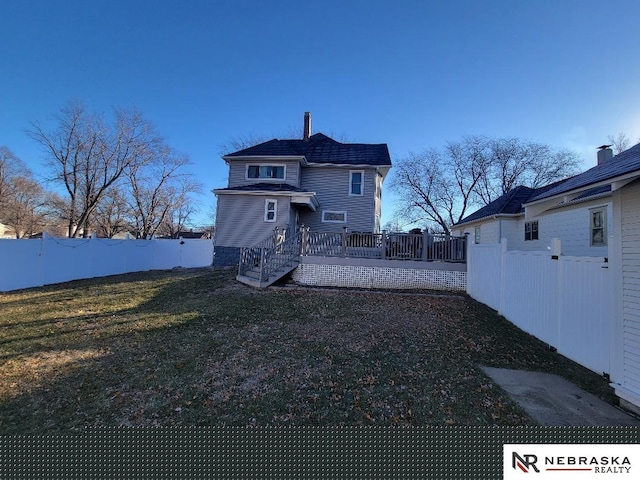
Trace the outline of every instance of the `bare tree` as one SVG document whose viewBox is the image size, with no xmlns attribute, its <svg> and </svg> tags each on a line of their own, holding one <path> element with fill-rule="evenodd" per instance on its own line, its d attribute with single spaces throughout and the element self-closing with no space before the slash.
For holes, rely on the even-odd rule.
<svg viewBox="0 0 640 480">
<path fill-rule="evenodd" d="M 41 231 L 45 228 L 48 213 L 45 193 L 40 184 L 28 176 L 24 175 L 13 178 L 8 192 L 6 201 L 3 206 L 0 217 L 2 222 L 11 227 L 14 231 L 17 239 L 31 236 L 35 233 Z"/>
<path fill-rule="evenodd" d="M 506 138 L 502 139 L 485 139 L 488 158 L 487 167 L 475 191 L 478 204 L 485 205 L 518 186 L 523 185 L 533 188 L 537 188 L 563 178 L 570 176 L 576 172 L 580 163 L 576 153 L 566 150 L 553 150 L 547 145 L 515 138 Z"/>
<path fill-rule="evenodd" d="M 129 205 L 138 238 L 145 238 L 153 236 L 162 225 L 170 224 L 182 228 L 194 211 L 194 203 L 190 197 L 190 193 L 198 193 L 201 187 L 199 183 L 192 180 L 189 174 L 182 171 L 189 163 L 188 157 L 178 154 L 166 145 L 158 145 L 154 151 L 151 162 L 144 165 L 131 166 L 127 171 L 128 184 L 130 189 L 129 198 Z"/>
<path fill-rule="evenodd" d="M 12 183 L 14 178 L 20 176 L 22 172 L 24 172 L 28 170 L 24 162 L 17 157 L 7 146 L 0 146 L 0 208 L 2 208 L 3 204 L 9 200 Z"/>
<path fill-rule="evenodd" d="M 121 185 L 117 184 L 106 192 L 103 198 L 96 208 L 92 218 L 92 223 L 95 225 L 96 231 L 99 237 L 111 238 L 118 234 L 132 230 L 130 222 L 131 214 L 131 210 L 126 199 L 126 192 Z"/>
<path fill-rule="evenodd" d="M 419 154 L 412 153 L 406 158 L 397 163 L 393 170 L 389 183 L 400 199 L 398 213 L 399 217 L 413 223 L 426 223 L 428 228 L 448 234 L 451 226 L 464 218 L 471 208 L 485 205 L 518 185 L 525 185 L 535 188 L 572 175 L 578 168 L 578 156 L 572 152 L 561 150 L 554 150 L 547 146 L 514 138 L 502 139 L 491 139 L 480 136 L 468 136 L 457 142 L 450 142 L 442 149 L 428 149 Z"/>
<path fill-rule="evenodd" d="M 54 118 L 58 125 L 52 130 L 47 130 L 37 122 L 32 122 L 32 129 L 28 132 L 32 138 L 43 146 L 48 157 L 48 165 L 53 175 L 53 180 L 63 185 L 69 197 L 67 217 L 68 221 L 68 237 L 76 237 L 81 231 L 84 237 L 90 234 L 89 222 L 95 210 L 109 188 L 119 180 L 127 168 L 143 164 L 147 161 L 149 148 L 159 140 L 149 123 L 135 110 L 115 110 L 114 119 L 110 124 L 106 122 L 103 116 L 87 112 L 81 104 L 73 103 L 61 109 Z"/>
<path fill-rule="evenodd" d="M 627 137 L 625 133 L 620 132 L 616 136 L 612 135 L 608 135 L 608 140 L 613 148 L 614 154 L 616 155 L 626 150 L 630 147 L 630 141 L 628 137 Z"/>
<path fill-rule="evenodd" d="M 193 201 L 190 194 L 200 191 L 201 186 L 188 179 L 184 179 L 179 186 L 174 187 L 172 194 L 173 201 L 163 221 L 158 228 L 158 233 L 173 238 L 178 238 L 179 234 L 187 229 L 193 215 L 198 212 L 198 206 Z"/>
<path fill-rule="evenodd" d="M 3 145 L 0 149 L 0 222 L 12 228 L 15 233 L 16 238 L 28 237 L 45 229 L 48 221 L 52 219 L 53 211 L 51 207 L 55 195 L 45 191 L 41 185 L 34 179 L 33 174 L 22 161 Z"/>
</svg>

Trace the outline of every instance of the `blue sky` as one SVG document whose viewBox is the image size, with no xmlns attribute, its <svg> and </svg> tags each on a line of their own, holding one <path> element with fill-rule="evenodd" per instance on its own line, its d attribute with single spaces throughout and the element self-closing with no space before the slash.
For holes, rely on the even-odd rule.
<svg viewBox="0 0 640 480">
<path fill-rule="evenodd" d="M 489 0 L 481 1 L 347 0 L 299 1 L 153 0 L 0 0 L 0 140 L 43 178 L 41 149 L 24 132 L 33 120 L 44 122 L 70 100 L 82 100 L 90 110 L 108 112 L 112 106 L 137 107 L 175 148 L 191 156 L 193 172 L 204 185 L 202 217 L 215 199 L 209 190 L 226 185 L 227 169 L 220 157 L 220 146 L 241 135 L 279 136 L 301 126 L 305 110 L 313 113 L 313 131 L 343 136 L 354 142 L 387 143 L 395 162 L 413 151 L 439 146 L 468 134 L 515 136 L 577 151 L 585 160 L 585 170 L 595 163 L 595 148 L 605 142 L 608 135 L 624 132 L 635 142 L 640 138 L 640 28 L 640 2 L 588 0 Z M 392 219 L 394 198 L 386 192 L 382 224 Z"/>
</svg>

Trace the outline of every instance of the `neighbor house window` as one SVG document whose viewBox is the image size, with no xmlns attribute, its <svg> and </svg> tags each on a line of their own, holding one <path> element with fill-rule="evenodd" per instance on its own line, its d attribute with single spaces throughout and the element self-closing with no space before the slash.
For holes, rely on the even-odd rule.
<svg viewBox="0 0 640 480">
<path fill-rule="evenodd" d="M 538 221 L 528 221 L 530 222 L 525 222 L 525 241 L 532 240 L 537 240 L 539 239 L 538 230 Z"/>
<path fill-rule="evenodd" d="M 247 170 L 246 179 L 272 179 L 285 180 L 285 165 L 247 165 Z"/>
<path fill-rule="evenodd" d="M 481 228 L 480 226 L 476 226 L 474 230 L 474 243 L 476 244 L 480 244 L 481 234 Z"/>
<path fill-rule="evenodd" d="M 606 207 L 600 207 L 602 208 L 590 209 L 590 242 L 591 246 L 602 246 L 607 244 L 607 238 L 606 225 L 607 221 L 606 216 Z"/>
<path fill-rule="evenodd" d="M 273 199 L 265 199 L 264 218 L 264 222 L 275 222 L 277 214 L 277 200 Z"/>
<path fill-rule="evenodd" d="M 363 195 L 363 189 L 364 171 L 350 171 L 350 184 L 349 195 L 354 195 L 359 196 Z"/>
<path fill-rule="evenodd" d="M 330 211 L 322 210 L 322 223 L 346 223 L 347 219 L 347 211 Z"/>
</svg>

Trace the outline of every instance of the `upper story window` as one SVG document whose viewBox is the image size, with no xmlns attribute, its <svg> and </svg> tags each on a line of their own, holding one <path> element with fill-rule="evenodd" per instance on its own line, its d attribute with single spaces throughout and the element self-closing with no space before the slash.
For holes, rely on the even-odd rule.
<svg viewBox="0 0 640 480">
<path fill-rule="evenodd" d="M 349 195 L 361 196 L 363 195 L 364 179 L 364 171 L 350 171 Z"/>
<path fill-rule="evenodd" d="M 590 246 L 603 246 L 607 244 L 607 233 L 606 228 L 607 222 L 606 211 L 607 211 L 606 207 L 602 207 L 598 208 L 590 209 Z"/>
<path fill-rule="evenodd" d="M 525 222 L 524 228 L 525 226 L 525 241 L 532 240 L 537 240 L 539 239 L 538 228 L 538 221 L 536 220 L 537 221 L 533 221 Z"/>
<path fill-rule="evenodd" d="M 246 178 L 249 179 L 270 179 L 285 180 L 285 165 L 247 165 Z"/>
<path fill-rule="evenodd" d="M 476 226 L 474 230 L 474 243 L 476 244 L 480 244 L 481 238 L 481 228 L 480 226 Z"/>
</svg>

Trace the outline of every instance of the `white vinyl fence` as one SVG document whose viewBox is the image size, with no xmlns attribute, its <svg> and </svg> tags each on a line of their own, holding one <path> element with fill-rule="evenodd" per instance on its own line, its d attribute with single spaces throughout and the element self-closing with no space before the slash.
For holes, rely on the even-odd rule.
<svg viewBox="0 0 640 480">
<path fill-rule="evenodd" d="M 74 280 L 106 276 L 141 271 L 169 269 L 177 267 L 189 268 L 211 266 L 213 257 L 213 241 L 202 239 L 182 239 L 122 240 L 94 238 L 78 239 L 55 238 L 44 234 L 42 239 L 0 240 L 0 259 L 2 266 L 0 277 L 0 291 L 7 291 L 58 283 Z"/>
<path fill-rule="evenodd" d="M 610 373 L 610 345 L 612 337 L 613 288 L 608 264 L 603 257 L 571 257 L 542 252 L 508 251 L 504 239 L 502 244 L 488 245 L 470 245 L 468 252 L 467 279 L 467 294 L 496 310 L 515 325 L 557 349 L 563 355 L 598 373 Z M 556 240 L 554 251 L 561 251 Z"/>
</svg>

